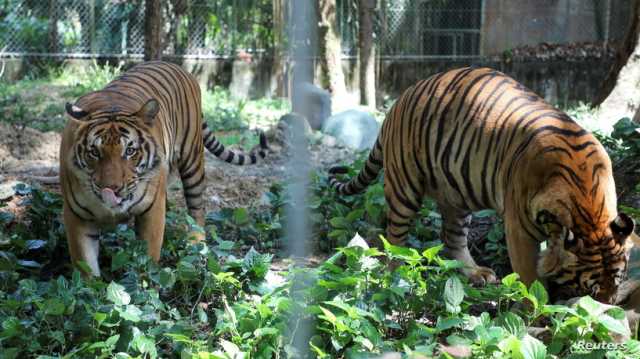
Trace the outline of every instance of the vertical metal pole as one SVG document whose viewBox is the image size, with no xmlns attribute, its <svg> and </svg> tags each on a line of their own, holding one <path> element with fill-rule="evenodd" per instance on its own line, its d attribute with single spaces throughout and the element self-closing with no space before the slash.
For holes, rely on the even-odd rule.
<svg viewBox="0 0 640 359">
<path fill-rule="evenodd" d="M 127 55 L 127 36 L 128 20 L 126 20 L 121 23 L 121 54 L 123 55 Z"/>
<path fill-rule="evenodd" d="M 287 189 L 290 201 L 286 209 L 287 224 L 286 231 L 286 243 L 289 255 L 295 259 L 309 255 L 309 233 L 308 229 L 309 225 L 307 207 L 307 189 L 310 181 L 309 177 L 310 165 L 308 147 L 303 124 L 294 121 L 292 126 L 291 157 L 288 162 L 287 167 L 289 182 Z M 311 1 L 292 0 L 290 4 L 292 12 L 288 23 L 291 52 L 294 61 L 293 78 L 293 97 L 294 107 L 299 109 L 310 105 L 300 89 L 303 82 L 313 83 L 312 59 L 314 38 L 313 33 L 317 23 L 315 16 L 315 4 Z M 311 327 L 291 323 L 291 328 L 297 328 L 291 341 L 294 347 L 301 357 L 306 357 L 309 352 L 308 341 L 310 337 Z M 297 283 L 293 283 L 293 287 L 298 287 Z"/>
</svg>

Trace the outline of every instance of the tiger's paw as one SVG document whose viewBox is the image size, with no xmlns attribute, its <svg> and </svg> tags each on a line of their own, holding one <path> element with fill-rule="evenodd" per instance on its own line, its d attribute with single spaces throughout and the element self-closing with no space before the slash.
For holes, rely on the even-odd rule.
<svg viewBox="0 0 640 359">
<path fill-rule="evenodd" d="M 463 274 L 467 277 L 472 284 L 476 286 L 484 286 L 491 283 L 498 283 L 497 277 L 495 273 L 492 269 L 486 267 L 478 266 L 469 268 L 469 267 L 462 269 Z"/>
</svg>

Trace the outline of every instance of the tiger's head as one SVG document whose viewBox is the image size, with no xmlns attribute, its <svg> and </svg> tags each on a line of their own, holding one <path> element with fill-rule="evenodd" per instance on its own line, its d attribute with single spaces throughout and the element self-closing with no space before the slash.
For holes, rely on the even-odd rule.
<svg viewBox="0 0 640 359">
<path fill-rule="evenodd" d="M 633 245 L 629 237 L 634 231 L 634 221 L 624 213 L 598 217 L 596 213 L 604 211 L 596 209 L 595 213 L 579 205 L 574 206 L 575 211 L 568 211 L 571 206 L 557 201 L 559 206 L 537 211 L 535 221 L 544 231 L 547 237 L 547 248 L 541 253 L 537 268 L 539 276 L 546 279 L 552 297 L 566 299 L 577 296 L 590 295 L 603 303 L 615 303 L 616 292 L 626 275 L 630 249 Z"/>
<path fill-rule="evenodd" d="M 67 104 L 66 111 L 75 125 L 73 145 L 68 155 L 75 173 L 81 178 L 86 179 L 88 189 L 108 208 L 116 212 L 127 211 L 136 201 L 136 191 L 139 187 L 139 183 L 152 178 L 153 173 L 161 159 L 162 154 L 158 152 L 158 147 L 150 131 L 154 125 L 154 120 L 159 110 L 159 103 L 151 98 L 139 110 L 131 114 L 120 111 L 109 110 L 87 111 L 75 105 Z"/>
</svg>

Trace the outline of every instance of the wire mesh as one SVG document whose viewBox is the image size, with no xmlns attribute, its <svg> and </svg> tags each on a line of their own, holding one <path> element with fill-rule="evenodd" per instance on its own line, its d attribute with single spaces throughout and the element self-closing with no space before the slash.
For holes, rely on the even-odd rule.
<svg viewBox="0 0 640 359">
<path fill-rule="evenodd" d="M 47 1 L 25 0 L 6 0 L 0 3 L 0 32 L 0 48 L 4 48 L 4 53 L 17 54 L 45 54 L 72 55 L 141 56 L 144 51 L 144 0 L 51 0 Z M 260 52 L 271 47 L 271 16 L 271 2 L 266 0 L 171 0 L 162 2 L 165 21 L 163 32 L 165 54 L 210 57 L 229 55 L 240 49 L 249 52 Z"/>
<path fill-rule="evenodd" d="M 630 0 L 540 0 L 535 2 L 522 0 L 378 0 L 375 16 L 375 37 L 379 55 L 388 58 L 436 57 L 445 58 L 488 56 L 521 46 L 544 42 L 562 44 L 581 42 L 605 42 L 619 39 L 623 36 L 629 16 Z M 1 0 L 0 5 L 0 48 L 11 54 L 50 54 L 62 56 L 142 56 L 144 49 L 144 0 Z M 161 2 L 164 19 L 163 36 L 165 55 L 205 57 L 230 56 L 241 50 L 252 53 L 269 52 L 281 44 L 275 44 L 272 0 L 167 0 Z M 343 55 L 356 57 L 358 38 L 358 2 L 351 0 L 337 0 L 337 26 L 341 35 Z"/>
</svg>

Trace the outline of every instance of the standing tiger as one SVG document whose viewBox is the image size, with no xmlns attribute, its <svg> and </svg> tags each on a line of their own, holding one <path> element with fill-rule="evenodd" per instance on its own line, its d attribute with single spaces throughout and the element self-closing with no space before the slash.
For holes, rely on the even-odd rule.
<svg viewBox="0 0 640 359">
<path fill-rule="evenodd" d="M 468 250 L 467 237 L 471 211 L 494 209 L 503 217 L 509 256 L 513 268 L 527 285 L 539 278 L 546 283 L 553 296 L 591 295 L 604 302 L 612 302 L 617 288 L 625 276 L 631 241 L 626 240 L 634 228 L 633 220 L 616 210 L 616 196 L 610 160 L 603 147 L 592 134 L 582 128 L 566 115 L 508 76 L 489 68 L 463 68 L 437 74 L 414 85 L 404 92 L 390 110 L 364 167 L 357 176 L 344 184 L 335 177 L 346 172 L 344 166 L 330 169 L 330 183 L 342 196 L 359 193 L 375 180 L 380 170 L 384 168 L 384 191 L 388 209 L 386 234 L 392 244 L 402 244 L 407 234 L 410 222 L 420 208 L 423 197 L 428 196 L 436 201 L 442 216 L 443 255 L 464 262 L 463 273 L 476 283 L 496 281 L 493 270 L 476 265 Z M 539 244 L 546 240 L 548 248 L 540 254 Z"/>
<path fill-rule="evenodd" d="M 108 84 L 105 88 L 80 97 L 74 105 L 66 104 L 66 110 L 70 118 L 63 132 L 60 150 L 60 177 L 64 203 L 63 214 L 71 258 L 74 263 L 81 260 L 86 262 L 95 276 L 99 275 L 98 255 L 99 251 L 99 230 L 102 225 L 121 222 L 135 216 L 137 235 L 147 242 L 149 256 L 158 262 L 164 234 L 168 177 L 174 167 L 179 172 L 189 213 L 200 227 L 204 225 L 204 147 L 226 162 L 238 165 L 257 163 L 256 154 L 247 156 L 227 150 L 215 137 L 202 118 L 200 89 L 195 79 L 177 65 L 163 62 L 148 62 L 136 66 Z M 267 146 L 265 136 L 261 134 L 259 156 L 264 159 Z M 196 234 L 196 240 L 202 240 L 202 234 Z"/>
</svg>

